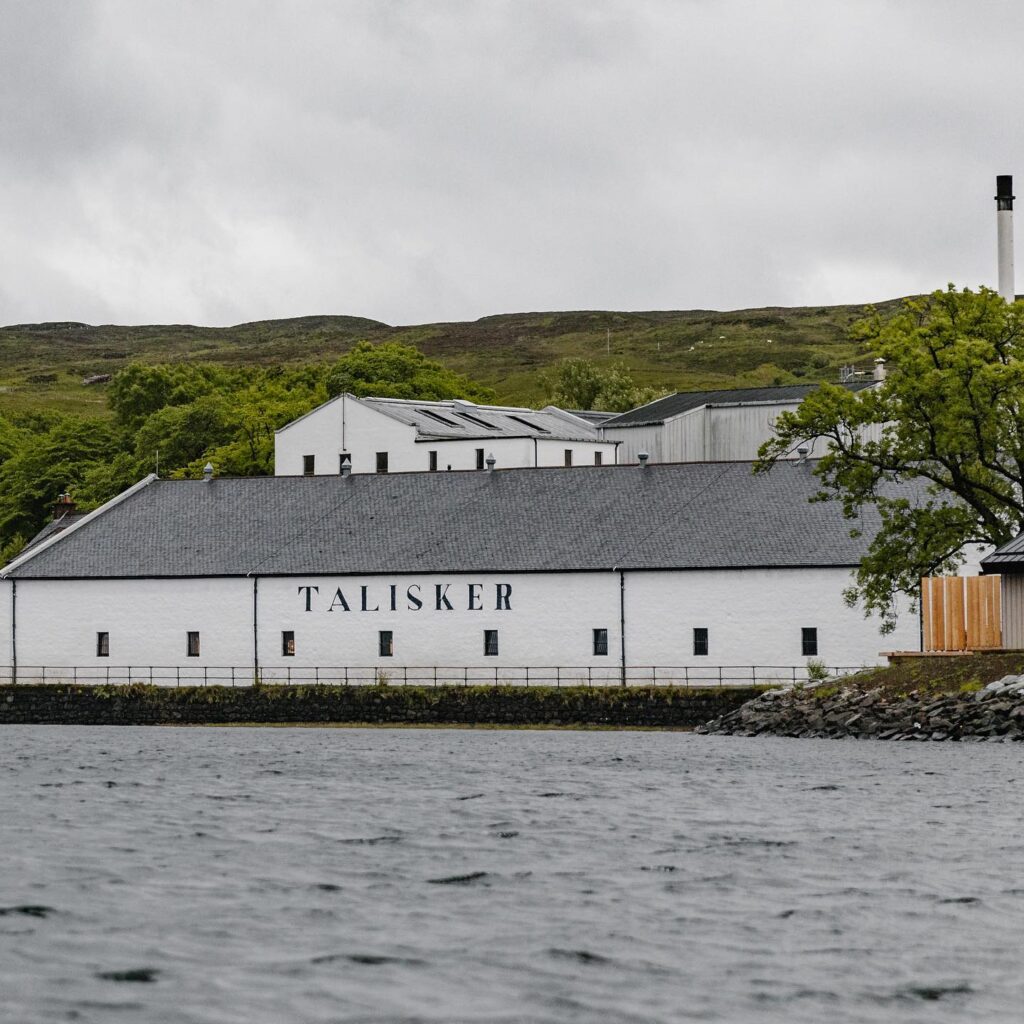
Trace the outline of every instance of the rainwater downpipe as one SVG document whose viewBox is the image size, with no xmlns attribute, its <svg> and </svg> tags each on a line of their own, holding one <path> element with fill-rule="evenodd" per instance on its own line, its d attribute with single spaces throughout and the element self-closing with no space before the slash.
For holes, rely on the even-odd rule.
<svg viewBox="0 0 1024 1024">
<path fill-rule="evenodd" d="M 625 583 L 624 570 L 614 566 L 612 572 L 618 572 L 619 577 L 620 631 L 620 685 L 627 686 L 626 651 L 625 614 Z"/>
<path fill-rule="evenodd" d="M 539 465 L 538 458 L 538 444 L 537 439 L 536 437 L 533 438 L 534 454 L 534 465 L 535 469 Z"/>
<path fill-rule="evenodd" d="M 253 585 L 252 594 L 252 617 L 253 639 L 253 680 L 256 684 L 259 680 L 258 632 L 258 581 L 259 577 L 251 572 L 246 575 L 251 576 Z"/>
</svg>

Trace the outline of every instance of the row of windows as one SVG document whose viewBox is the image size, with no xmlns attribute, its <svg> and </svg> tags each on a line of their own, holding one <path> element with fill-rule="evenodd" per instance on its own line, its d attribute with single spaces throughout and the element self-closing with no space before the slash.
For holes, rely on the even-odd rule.
<svg viewBox="0 0 1024 1024">
<path fill-rule="evenodd" d="M 818 655 L 818 636 L 816 627 L 802 627 L 801 632 L 801 648 L 803 657 L 813 657 Z M 709 631 L 707 627 L 694 627 L 693 632 L 693 656 L 709 656 Z M 595 627 L 592 632 L 592 647 L 594 656 L 607 656 L 609 651 L 608 642 L 608 629 Z M 380 657 L 391 657 L 394 653 L 394 636 L 392 630 L 380 630 L 378 636 Z M 498 629 L 485 629 L 484 634 L 484 656 L 498 656 Z M 200 657 L 200 631 L 186 631 L 186 654 L 190 657 Z M 282 631 L 281 656 L 294 656 L 296 652 L 295 631 Z M 97 632 L 96 653 L 98 657 L 108 657 L 110 653 L 109 632 Z"/>
<path fill-rule="evenodd" d="M 389 473 L 389 452 L 377 452 L 375 453 L 376 473 Z M 316 455 L 303 455 L 303 476 L 315 476 Z M 485 449 L 478 447 L 475 451 L 475 462 L 477 470 L 484 470 L 486 461 Z M 435 473 L 439 468 L 437 450 L 429 450 L 428 455 L 428 470 Z M 351 466 L 351 456 L 347 453 L 341 453 L 339 457 L 339 474 L 347 466 Z M 564 449 L 564 465 L 570 468 L 573 464 L 573 449 Z M 594 465 L 599 466 L 603 464 L 603 453 L 599 451 L 594 451 Z"/>
<path fill-rule="evenodd" d="M 813 657 L 818 655 L 818 636 L 816 627 L 801 627 L 801 652 L 803 657 Z M 707 627 L 694 627 L 693 632 L 693 656 L 709 656 L 709 631 Z"/>
</svg>

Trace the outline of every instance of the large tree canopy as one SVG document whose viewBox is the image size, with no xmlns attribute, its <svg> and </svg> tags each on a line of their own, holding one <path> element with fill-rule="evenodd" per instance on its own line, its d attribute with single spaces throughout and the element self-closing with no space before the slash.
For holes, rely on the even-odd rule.
<svg viewBox="0 0 1024 1024">
<path fill-rule="evenodd" d="M 809 395 L 795 412 L 782 414 L 775 425 L 776 437 L 760 449 L 762 471 L 809 439 L 825 449 L 814 470 L 822 482 L 821 497 L 841 499 L 847 516 L 854 520 L 866 506 L 876 506 L 883 522 L 847 596 L 851 602 L 858 599 L 892 626 L 896 593 L 917 594 L 920 576 L 955 571 L 970 544 L 1001 545 L 1024 529 L 1024 303 L 1009 304 L 988 289 L 958 291 L 951 285 L 922 299 L 906 301 L 903 311 L 887 321 L 874 314 L 857 327 L 868 352 L 886 360 L 887 378 L 881 386 L 857 392 L 826 383 Z M 886 484 L 917 482 L 915 498 L 886 488 Z"/>
</svg>

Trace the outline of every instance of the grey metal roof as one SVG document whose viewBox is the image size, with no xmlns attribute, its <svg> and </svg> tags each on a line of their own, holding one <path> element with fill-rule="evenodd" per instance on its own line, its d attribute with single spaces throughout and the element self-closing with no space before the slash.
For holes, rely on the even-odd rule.
<svg viewBox="0 0 1024 1024">
<path fill-rule="evenodd" d="M 692 392 L 679 392 L 659 399 L 605 421 L 602 426 L 609 428 L 624 426 L 655 425 L 681 414 L 706 405 L 731 405 L 747 403 L 765 403 L 796 404 L 803 400 L 819 384 L 804 384 L 770 387 L 713 390 Z M 841 385 L 855 392 L 874 385 L 873 379 L 845 383 Z"/>
<path fill-rule="evenodd" d="M 1000 572 L 1015 572 L 1024 571 L 1024 532 L 1012 540 L 1001 546 L 981 560 L 980 564 L 985 571 Z"/>
<path fill-rule="evenodd" d="M 537 410 L 527 408 L 480 405 L 463 401 L 439 401 L 429 402 L 369 397 L 357 399 L 363 404 L 417 429 L 418 437 L 431 440 L 478 439 L 505 437 L 531 437 L 570 440 L 597 441 L 601 438 L 593 425 L 553 407 Z"/>
<path fill-rule="evenodd" d="M 298 477 L 224 478 L 208 482 L 155 480 L 141 485 L 9 571 L 16 578 L 440 573 L 739 567 L 852 566 L 860 559 L 877 525 L 874 515 L 854 525 L 844 519 L 837 503 L 808 501 L 819 485 L 807 464 L 781 464 L 767 474 L 753 476 L 750 463 L 728 462 L 628 466 L 522 469 L 472 472 Z M 858 540 L 848 536 L 852 524 L 865 531 Z"/>
</svg>

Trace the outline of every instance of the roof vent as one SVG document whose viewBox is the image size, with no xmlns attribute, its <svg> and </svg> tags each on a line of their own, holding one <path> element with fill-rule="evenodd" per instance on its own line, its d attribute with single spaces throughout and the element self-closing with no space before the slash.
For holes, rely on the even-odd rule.
<svg viewBox="0 0 1024 1024">
<path fill-rule="evenodd" d="M 204 482 L 209 482 L 213 478 L 214 472 L 214 468 L 211 462 L 208 461 L 203 469 L 203 478 Z"/>
<path fill-rule="evenodd" d="M 350 476 L 352 467 L 351 462 L 351 454 L 346 452 L 341 452 L 339 458 L 339 472 L 342 477 Z"/>
<path fill-rule="evenodd" d="M 649 458 L 649 454 L 645 451 L 640 451 L 638 455 L 639 464 L 643 467 L 647 464 Z"/>
<path fill-rule="evenodd" d="M 486 467 L 488 472 L 490 472 L 494 469 L 496 462 L 495 456 L 491 452 L 488 456 L 486 460 Z"/>
<path fill-rule="evenodd" d="M 874 361 L 873 380 L 878 381 L 884 381 L 886 378 L 886 367 L 885 360 L 881 358 L 876 358 Z"/>
<path fill-rule="evenodd" d="M 797 448 L 798 461 L 802 463 L 806 461 L 810 454 L 810 447 L 805 444 Z"/>
</svg>

